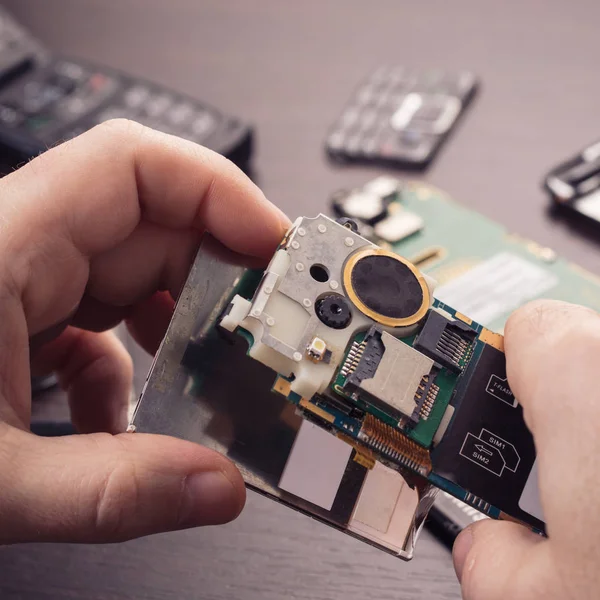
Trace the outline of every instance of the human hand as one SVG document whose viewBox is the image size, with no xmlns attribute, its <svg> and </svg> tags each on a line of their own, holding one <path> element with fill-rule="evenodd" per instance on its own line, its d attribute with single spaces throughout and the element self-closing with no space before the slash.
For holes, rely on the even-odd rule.
<svg viewBox="0 0 600 600">
<path fill-rule="evenodd" d="M 600 355 L 600 315 L 588 309 L 560 302 L 540 301 L 524 307 L 511 317 L 505 328 L 505 340 L 508 380 L 515 395 L 523 407 L 526 423 L 533 434 L 537 452 L 540 496 L 547 527 L 547 540 L 514 523 L 487 520 L 479 522 L 460 534 L 454 546 L 454 560 L 465 600 L 580 600 L 598 598 L 600 591 L 600 513 L 597 499 L 600 495 L 600 395 L 598 391 L 598 375 Z"/>
<path fill-rule="evenodd" d="M 191 443 L 162 436 L 120 433 L 125 428 L 132 373 L 131 358 L 109 330 L 125 317 L 133 335 L 147 350 L 154 352 L 168 324 L 175 297 L 183 284 L 203 230 L 208 230 L 236 253 L 266 260 L 273 252 L 288 225 L 287 218 L 267 201 L 257 187 L 227 160 L 199 146 L 125 121 L 115 121 L 99 126 L 78 138 L 49 151 L 0 181 L 0 543 L 28 541 L 66 541 L 97 542 L 118 541 L 161 531 L 225 522 L 237 516 L 245 500 L 244 484 L 236 468 L 224 456 Z M 37 374 L 56 370 L 68 393 L 73 422 L 84 435 L 61 438 L 39 438 L 30 433 L 30 344 L 32 335 L 31 368 Z M 51 339 L 40 347 L 39 338 Z"/>
</svg>

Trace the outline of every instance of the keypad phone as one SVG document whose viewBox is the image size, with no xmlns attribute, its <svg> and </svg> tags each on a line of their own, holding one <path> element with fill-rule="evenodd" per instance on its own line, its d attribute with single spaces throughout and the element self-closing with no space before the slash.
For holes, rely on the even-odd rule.
<svg viewBox="0 0 600 600">
<path fill-rule="evenodd" d="M 384 67 L 375 70 L 355 92 L 330 131 L 326 143 L 326 151 L 333 160 L 344 162 L 367 162 L 402 167 L 423 168 L 428 165 L 455 125 L 459 117 L 471 100 L 477 88 L 477 80 L 474 74 L 467 71 L 449 72 L 438 70 L 419 70 L 400 67 Z"/>
<path fill-rule="evenodd" d="M 158 130 L 191 140 L 208 147 L 226 156 L 243 168 L 247 167 L 252 150 L 252 129 L 241 120 L 224 113 L 213 106 L 172 90 L 162 85 L 144 80 L 117 70 L 75 59 L 56 56 L 31 36 L 4 10 L 0 8 L 0 155 L 5 165 L 14 165 L 26 160 L 63 141 L 73 138 L 99 123 L 118 117 L 133 119 Z"/>
</svg>

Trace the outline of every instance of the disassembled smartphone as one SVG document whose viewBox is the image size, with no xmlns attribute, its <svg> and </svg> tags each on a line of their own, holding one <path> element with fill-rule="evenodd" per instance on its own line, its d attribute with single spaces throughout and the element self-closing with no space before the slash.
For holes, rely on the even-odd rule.
<svg viewBox="0 0 600 600">
<path fill-rule="evenodd" d="M 514 272 L 523 280 L 534 279 L 529 298 L 579 288 L 582 294 L 598 299 L 599 284 L 578 273 L 548 250 L 506 235 L 499 227 L 447 201 L 442 194 L 426 186 L 381 177 L 363 188 L 363 202 L 357 202 L 357 190 L 336 199 L 351 214 L 358 205 L 364 210 L 359 220 L 370 240 L 356 232 L 356 221 L 337 222 L 325 216 L 299 219 L 289 231 L 265 272 L 243 270 L 210 236 L 204 240 L 136 410 L 130 430 L 170 434 L 206 445 L 229 456 L 239 467 L 249 487 L 406 560 L 412 557 L 415 540 L 439 488 L 491 517 L 517 519 L 541 534 L 545 529 L 538 495 L 534 443 L 523 421 L 522 410 L 507 385 L 501 335 L 435 298 L 435 280 L 395 252 L 401 243 L 424 271 L 447 258 L 448 249 L 441 245 L 428 263 L 410 250 L 428 244 L 426 221 L 415 226 L 424 213 L 413 208 L 462 213 L 449 246 L 465 243 L 459 226 L 475 219 L 481 231 L 468 230 L 501 256 L 473 260 L 439 288 L 446 295 L 472 271 L 476 282 L 486 270 L 499 280 L 487 284 L 501 288 L 503 279 L 512 290 L 493 310 L 473 307 L 491 323 L 529 297 L 515 296 Z M 367 208 L 369 197 L 381 200 L 379 219 Z M 572 280 L 561 287 L 558 273 Z"/>
<path fill-rule="evenodd" d="M 331 197 L 332 211 L 339 217 L 350 217 L 358 222 L 362 233 L 372 241 L 405 257 L 422 271 L 432 276 L 438 283 L 435 293 L 436 297 L 461 311 L 495 332 L 501 333 L 505 322 L 511 312 L 529 300 L 542 297 L 549 297 L 587 306 L 600 312 L 600 281 L 598 277 L 557 256 L 554 251 L 508 232 L 500 225 L 456 203 L 444 192 L 423 182 L 403 181 L 389 177 L 379 177 L 360 188 L 340 190 Z M 450 543 L 466 525 L 486 517 L 482 513 L 445 492 L 439 492 L 429 515 L 428 523 L 444 542 Z"/>
<path fill-rule="evenodd" d="M 544 187 L 553 200 L 555 208 L 568 215 L 582 217 L 597 225 L 600 221 L 600 142 L 595 142 L 570 159 L 553 168 L 544 179 Z"/>
</svg>

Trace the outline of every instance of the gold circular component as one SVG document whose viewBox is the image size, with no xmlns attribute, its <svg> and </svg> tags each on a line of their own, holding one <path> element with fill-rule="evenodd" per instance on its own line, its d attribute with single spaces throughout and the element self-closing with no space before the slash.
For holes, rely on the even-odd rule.
<svg viewBox="0 0 600 600">
<path fill-rule="evenodd" d="M 412 263 L 392 252 L 381 248 L 368 247 L 359 250 L 349 257 L 344 267 L 343 281 L 346 292 L 352 303 L 364 314 L 380 324 L 391 327 L 403 327 L 413 325 L 423 318 L 430 306 L 431 298 L 429 289 L 423 275 Z"/>
</svg>

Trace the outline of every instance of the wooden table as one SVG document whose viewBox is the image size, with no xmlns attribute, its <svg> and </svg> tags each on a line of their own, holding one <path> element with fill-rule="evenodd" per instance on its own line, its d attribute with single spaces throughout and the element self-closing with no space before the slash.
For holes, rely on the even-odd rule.
<svg viewBox="0 0 600 600">
<path fill-rule="evenodd" d="M 327 129 L 359 79 L 380 63 L 472 69 L 482 77 L 482 90 L 473 107 L 425 177 L 466 204 L 505 224 L 508 228 L 550 246 L 584 266 L 600 273 L 600 248 L 550 219 L 539 183 L 544 170 L 598 135 L 600 82 L 597 72 L 598 1 L 495 2 L 430 0 L 426 2 L 319 0 L 299 2 L 231 0 L 5 0 L 4 4 L 39 37 L 56 50 L 123 69 L 159 81 L 210 102 L 257 125 L 256 177 L 270 199 L 294 216 L 321 211 L 330 192 L 341 187 L 361 184 L 381 170 L 368 168 L 334 168 L 326 162 L 321 146 Z M 114 546 L 32 545 L 0 548 L 0 598 L 145 598 L 335 599 L 459 599 L 449 552 L 425 531 L 413 561 L 406 564 L 251 493 L 245 513 L 232 525 L 158 536 Z M 143 378 L 148 362 L 138 356 L 138 376 Z"/>
</svg>

